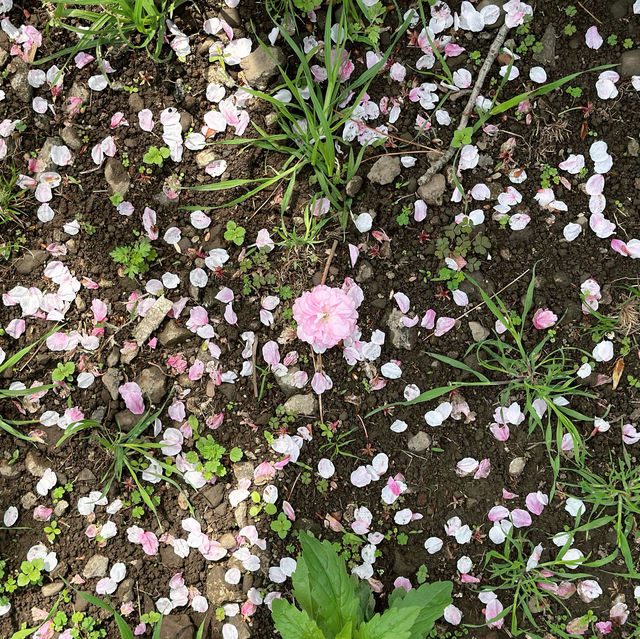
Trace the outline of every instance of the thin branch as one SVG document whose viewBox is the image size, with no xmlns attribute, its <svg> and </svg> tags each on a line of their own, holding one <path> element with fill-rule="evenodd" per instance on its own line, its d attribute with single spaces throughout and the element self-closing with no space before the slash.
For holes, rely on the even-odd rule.
<svg viewBox="0 0 640 639">
<path fill-rule="evenodd" d="M 498 32 L 492 44 L 482 67 L 481 68 L 468 101 L 461 117 L 457 130 L 460 131 L 466 128 L 468 124 L 470 116 L 473 112 L 474 107 L 476 100 L 479 95 L 487 75 L 506 38 L 509 28 L 505 22 Z M 431 180 L 433 176 L 446 166 L 457 150 L 454 146 L 450 146 L 443 156 L 432 164 L 421 179 L 421 183 L 426 184 Z"/>
</svg>

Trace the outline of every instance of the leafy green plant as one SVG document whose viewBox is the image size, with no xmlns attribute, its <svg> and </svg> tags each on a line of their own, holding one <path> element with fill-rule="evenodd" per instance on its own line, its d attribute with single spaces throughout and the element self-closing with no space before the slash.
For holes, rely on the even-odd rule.
<svg viewBox="0 0 640 639">
<path fill-rule="evenodd" d="M 319 427 L 321 432 L 321 436 L 326 439 L 326 442 L 320 445 L 320 450 L 329 450 L 331 460 L 337 455 L 358 459 L 358 457 L 350 453 L 345 450 L 347 446 L 356 440 L 347 438 L 357 429 L 353 428 L 345 432 L 338 432 L 339 425 L 328 425 L 320 422 Z"/>
<path fill-rule="evenodd" d="M 44 532 L 48 540 L 52 543 L 55 541 L 56 537 L 60 535 L 61 531 L 56 520 L 52 520 L 49 525 L 44 528 Z"/>
<path fill-rule="evenodd" d="M 510 631 L 513 636 L 520 636 L 524 634 L 532 639 L 543 639 L 542 634 L 537 634 L 542 623 L 557 632 L 554 636 L 570 639 L 573 635 L 568 634 L 556 624 L 559 617 L 555 615 L 536 617 L 536 613 L 548 608 L 551 603 L 568 613 L 569 611 L 562 597 L 567 585 L 576 580 L 592 578 L 592 574 L 586 569 L 596 569 L 606 565 L 615 559 L 617 551 L 600 559 L 590 560 L 588 556 L 574 559 L 567 555 L 573 541 L 573 534 L 568 532 L 566 542 L 558 551 L 556 557 L 542 562 L 542 556 L 545 551 L 542 544 L 536 546 L 527 536 L 527 532 L 512 530 L 508 533 L 502 550 L 491 550 L 486 554 L 484 571 L 487 578 L 486 590 L 492 592 L 507 591 L 512 600 L 493 621 L 510 617 Z M 585 526 L 575 530 L 585 530 Z"/>
<path fill-rule="evenodd" d="M 568 86 L 566 89 L 567 94 L 574 98 L 580 98 L 582 95 L 582 89 L 579 87 Z"/>
<path fill-rule="evenodd" d="M 270 525 L 271 530 L 277 533 L 279 538 L 284 539 L 286 538 L 292 526 L 292 524 L 288 517 L 282 511 L 276 519 L 271 522 Z"/>
<path fill-rule="evenodd" d="M 577 29 L 575 25 L 571 23 L 570 23 L 564 26 L 563 33 L 568 36 L 571 36 L 575 34 Z"/>
<path fill-rule="evenodd" d="M 51 372 L 52 382 L 57 382 L 70 381 L 75 371 L 75 364 L 71 361 L 63 363 L 59 361 L 55 369 Z"/>
<path fill-rule="evenodd" d="M 60 49 L 53 54 L 37 60 L 35 64 L 44 64 L 63 56 L 72 57 L 81 51 L 95 49 L 98 60 L 102 60 L 102 51 L 113 46 L 125 46 L 135 50 L 145 50 L 154 61 L 159 62 L 166 61 L 169 56 L 162 58 L 161 53 L 165 36 L 167 19 L 171 19 L 176 9 L 185 4 L 187 0 L 102 0 L 98 3 L 88 0 L 54 0 L 55 9 L 55 23 L 77 35 L 78 40 L 76 44 Z"/>
<path fill-rule="evenodd" d="M 244 241 L 246 232 L 244 227 L 238 225 L 233 221 L 229 220 L 226 225 L 226 229 L 224 233 L 224 239 L 228 241 L 232 242 L 238 246 L 242 245 Z"/>
<path fill-rule="evenodd" d="M 285 599 L 274 600 L 272 606 L 272 618 L 283 639 L 381 639 L 392 636 L 398 639 L 423 639 L 432 629 L 436 620 L 441 617 L 447 605 L 451 603 L 452 582 L 439 582 L 423 585 L 408 592 L 403 588 L 397 588 L 389 595 L 389 607 L 382 613 L 374 614 L 374 601 L 371 589 L 368 583 L 348 574 L 344 561 L 328 541 L 318 541 L 309 533 L 301 532 L 299 538 L 302 548 L 302 555 L 298 558 L 296 569 L 292 576 L 294 598 L 299 608 Z"/>
<path fill-rule="evenodd" d="M 27 189 L 20 189 L 16 187 L 19 176 L 19 172 L 13 164 L 9 168 L 0 173 L 0 224 L 3 224 L 11 220 L 20 223 L 19 217 L 22 212 L 26 197 Z"/>
<path fill-rule="evenodd" d="M 170 475 L 176 473 L 180 475 L 178 470 L 161 459 L 152 456 L 153 451 L 162 447 L 161 443 L 150 441 L 144 437 L 146 433 L 153 425 L 164 409 L 164 405 L 152 413 L 149 408 L 129 432 L 124 432 L 118 427 L 117 431 L 107 425 L 91 420 L 82 420 L 69 426 L 56 445 L 59 446 L 69 439 L 78 436 L 86 431 L 94 429 L 98 432 L 88 433 L 87 438 L 94 440 L 104 449 L 110 459 L 110 463 L 101 480 L 102 486 L 102 494 L 107 494 L 113 483 L 121 484 L 123 472 L 127 471 L 131 476 L 145 505 L 152 511 L 158 520 L 156 505 L 142 485 L 139 473 L 143 468 L 138 459 L 151 460 L 158 466 L 163 481 L 167 482 L 183 494 L 184 492 L 180 486 Z"/>
<path fill-rule="evenodd" d="M 612 34 L 607 37 L 607 43 L 611 46 L 616 46 L 618 43 L 618 38 L 616 34 Z"/>
<path fill-rule="evenodd" d="M 44 560 L 41 558 L 37 558 L 30 561 L 21 561 L 20 570 L 17 577 L 17 585 L 20 587 L 24 587 L 30 585 L 41 585 L 42 581 L 42 572 L 44 568 Z"/>
<path fill-rule="evenodd" d="M 227 455 L 230 461 L 235 462 L 239 461 L 242 457 L 243 453 L 241 449 L 236 446 L 227 452 L 226 448 L 217 443 L 210 434 L 205 437 L 201 437 L 197 440 L 195 445 L 198 452 L 191 450 L 185 456 L 186 461 L 195 465 L 195 469 L 203 473 L 205 479 L 210 480 L 215 476 L 220 477 L 225 477 L 227 470 L 223 463 L 223 456 Z"/>
<path fill-rule="evenodd" d="M 573 5 L 567 5 L 564 9 L 564 13 L 565 13 L 567 17 L 575 17 L 577 14 L 577 8 Z"/>
<path fill-rule="evenodd" d="M 152 246 L 148 239 L 144 238 L 132 246 L 120 246 L 115 248 L 110 255 L 114 262 L 124 265 L 124 274 L 133 280 L 138 275 L 143 274 L 149 271 L 151 264 L 157 257 L 157 252 Z"/>
<path fill-rule="evenodd" d="M 390 47 L 377 63 L 352 81 L 341 82 L 340 73 L 347 40 L 348 12 L 343 11 L 338 24 L 338 43 L 334 49 L 328 45 L 323 47 L 323 60 L 328 76 L 325 85 L 316 81 L 311 70 L 311 60 L 320 53 L 320 45 L 306 54 L 283 28 L 281 35 L 295 56 L 297 73 L 291 77 L 279 66 L 283 83 L 273 91 L 286 90 L 292 95 L 288 103 L 264 92 L 246 88 L 248 92 L 270 104 L 276 114 L 280 133 L 269 134 L 252 120 L 252 125 L 258 134 L 257 138 L 239 138 L 222 141 L 218 144 L 256 147 L 280 154 L 286 159 L 273 176 L 254 179 L 236 179 L 190 187 L 193 191 L 217 191 L 250 186 L 248 191 L 229 202 L 214 207 L 188 206 L 185 210 L 197 210 L 234 206 L 267 189 L 275 188 L 281 183 L 285 183 L 281 204 L 281 213 L 287 210 L 297 180 L 305 169 L 311 171 L 310 183 L 317 184 L 321 191 L 341 214 L 340 221 L 344 227 L 349 219 L 341 185 L 354 175 L 364 152 L 364 146 L 356 156 L 350 149 L 345 167 L 335 150 L 341 128 L 346 124 L 376 75 L 384 65 L 409 23 L 410 17 L 399 27 Z M 331 4 L 326 16 L 324 42 L 333 43 Z M 352 106 L 348 108 L 341 107 L 348 97 Z M 269 51 L 264 42 L 260 41 L 260 45 Z"/>
<path fill-rule="evenodd" d="M 166 147 L 162 147 L 150 146 L 143 156 L 143 161 L 147 164 L 154 164 L 162 168 L 164 162 L 170 155 L 170 150 Z"/>
<path fill-rule="evenodd" d="M 39 339 L 23 348 L 12 356 L 4 360 L 0 365 L 0 376 L 6 371 L 12 371 L 17 364 L 35 347 L 57 331 L 58 325 Z M 7 389 L 0 387 L 0 401 L 7 399 L 16 400 L 22 397 L 27 397 L 33 394 L 50 389 L 53 385 L 49 384 L 32 388 L 16 389 Z M 0 412 L 0 429 L 17 438 L 26 441 L 32 441 L 31 438 L 21 433 L 16 427 L 23 425 L 34 423 L 33 421 L 27 420 L 15 420 L 7 419 Z"/>
<path fill-rule="evenodd" d="M 408 226 L 409 224 L 411 208 L 408 206 L 403 206 L 400 214 L 396 215 L 396 220 L 399 226 Z"/>
<path fill-rule="evenodd" d="M 634 42 L 632 38 L 625 38 L 625 39 L 623 42 L 623 48 L 628 49 L 629 49 L 633 48 L 634 44 Z"/>
<path fill-rule="evenodd" d="M 475 224 L 469 219 L 460 223 L 451 223 L 443 228 L 443 235 L 436 240 L 435 256 L 440 259 L 462 257 L 467 261 L 466 270 L 471 273 L 480 269 L 480 263 L 478 257 L 485 257 L 491 247 L 491 243 L 488 237 L 481 231 L 475 229 Z"/>
<path fill-rule="evenodd" d="M 263 502 L 260 495 L 257 491 L 253 491 L 250 495 L 250 498 L 253 503 L 249 510 L 250 517 L 257 517 L 263 509 L 267 515 L 274 515 L 277 511 L 275 504 Z"/>
</svg>

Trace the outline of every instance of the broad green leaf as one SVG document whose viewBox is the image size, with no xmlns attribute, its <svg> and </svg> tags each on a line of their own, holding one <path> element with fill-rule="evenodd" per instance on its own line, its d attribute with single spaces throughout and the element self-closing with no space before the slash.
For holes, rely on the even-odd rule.
<svg viewBox="0 0 640 639">
<path fill-rule="evenodd" d="M 370 621 L 361 624 L 354 634 L 354 639 L 410 639 L 412 636 L 412 629 L 421 611 L 417 605 L 413 607 L 395 608 L 387 609 L 381 616 L 378 612 Z M 421 639 L 426 635 L 421 635 Z"/>
<path fill-rule="evenodd" d="M 325 639 L 325 637 L 316 623 L 305 611 L 297 609 L 294 605 L 283 599 L 274 599 L 272 605 L 272 615 L 276 629 L 280 632 L 282 639 Z"/>
<path fill-rule="evenodd" d="M 311 614 L 327 637 L 335 637 L 345 625 L 355 619 L 358 611 L 358 600 L 355 593 L 355 585 L 348 575 L 344 560 L 339 557 L 329 541 L 325 540 L 322 543 L 309 534 L 301 534 L 299 539 L 302 547 L 302 558 L 307 567 L 310 578 L 310 591 L 314 608 Z"/>
<path fill-rule="evenodd" d="M 107 602 L 87 592 L 77 590 L 77 593 L 84 599 L 91 604 L 96 606 L 108 612 L 113 615 L 120 633 L 121 639 L 134 639 L 134 634 L 122 616 L 116 612 L 112 606 Z"/>
<path fill-rule="evenodd" d="M 403 598 L 394 600 L 394 605 L 390 610 L 404 611 L 409 616 L 415 607 L 419 611 L 411 628 L 410 639 L 422 639 L 428 635 L 437 619 L 441 617 L 446 607 L 452 603 L 451 593 L 452 587 L 452 582 L 436 582 L 431 584 L 424 584 L 418 588 L 410 590 Z"/>
</svg>

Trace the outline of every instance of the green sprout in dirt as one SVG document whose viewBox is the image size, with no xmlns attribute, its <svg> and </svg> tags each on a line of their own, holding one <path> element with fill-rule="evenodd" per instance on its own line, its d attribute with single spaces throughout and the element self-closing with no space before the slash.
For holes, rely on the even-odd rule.
<svg viewBox="0 0 640 639">
<path fill-rule="evenodd" d="M 286 538 L 292 526 L 292 524 L 288 517 L 282 512 L 281 512 L 276 519 L 271 522 L 270 525 L 271 530 L 277 533 L 278 537 L 283 540 Z"/>
<path fill-rule="evenodd" d="M 295 248 L 301 246 L 312 246 L 320 243 L 319 235 L 321 230 L 331 218 L 327 215 L 321 219 L 314 213 L 319 206 L 322 198 L 322 194 L 316 194 L 308 204 L 303 208 L 302 223 L 304 229 L 304 233 L 298 233 L 295 222 L 291 228 L 287 228 L 285 217 L 281 212 L 281 222 L 280 226 L 274 228 L 275 233 L 281 237 L 281 245 L 291 248 Z"/>
<path fill-rule="evenodd" d="M 611 46 L 616 46 L 618 43 L 618 37 L 616 34 L 612 34 L 607 37 L 607 43 Z"/>
<path fill-rule="evenodd" d="M 15 166 L 11 165 L 8 169 L 3 170 L 0 174 L 0 225 L 9 221 L 20 222 L 19 217 L 22 213 L 27 189 L 21 189 L 16 186 L 18 181 L 19 173 Z"/>
<path fill-rule="evenodd" d="M 154 164 L 159 167 L 163 167 L 164 160 L 168 159 L 170 155 L 170 150 L 166 147 L 162 147 L 150 146 L 146 153 L 143 156 L 143 162 L 147 164 Z"/>
<path fill-rule="evenodd" d="M 52 543 L 55 541 L 56 537 L 60 535 L 61 531 L 56 520 L 52 520 L 49 525 L 44 528 L 44 532 L 49 542 Z"/>
<path fill-rule="evenodd" d="M 570 23 L 569 23 L 563 28 L 563 33 L 568 36 L 571 36 L 575 34 L 577 30 L 577 28 L 574 24 Z"/>
<path fill-rule="evenodd" d="M 226 225 L 226 229 L 224 233 L 224 239 L 230 242 L 232 242 L 238 246 L 242 245 L 244 241 L 246 232 L 244 227 L 238 225 L 233 221 L 229 220 Z"/>
<path fill-rule="evenodd" d="M 582 95 L 582 89 L 579 87 L 568 86 L 566 89 L 567 94 L 574 98 L 580 98 Z"/>
<path fill-rule="evenodd" d="M 59 361 L 56 367 L 52 372 L 51 377 L 53 382 L 69 382 L 72 380 L 75 369 L 75 364 L 71 361 L 63 363 Z"/>
<path fill-rule="evenodd" d="M 411 207 L 407 205 L 402 207 L 401 213 L 396 216 L 396 220 L 399 226 L 408 226 L 409 224 L 411 211 Z"/>
<path fill-rule="evenodd" d="M 542 171 L 540 175 L 540 184 L 542 189 L 550 188 L 552 183 L 558 185 L 560 181 L 560 178 L 558 174 L 558 169 L 547 164 L 545 164 Z"/>
<path fill-rule="evenodd" d="M 435 256 L 440 259 L 463 257 L 467 262 L 466 268 L 469 273 L 479 270 L 480 264 L 478 257 L 485 257 L 491 247 L 491 243 L 488 237 L 480 230 L 476 230 L 473 222 L 468 218 L 460 223 L 453 222 L 443 228 L 444 234 L 436 240 Z M 454 291 L 457 287 L 449 288 Z"/>
<path fill-rule="evenodd" d="M 107 494 L 113 484 L 121 485 L 125 471 L 130 475 L 142 498 L 144 505 L 150 509 L 159 521 L 156 507 L 149 494 L 142 485 L 140 474 L 142 467 L 138 459 L 142 458 L 152 463 L 151 467 L 146 469 L 146 473 L 154 473 L 164 481 L 169 483 L 180 492 L 184 494 L 183 488 L 169 475 L 179 472 L 176 468 L 153 456 L 154 451 L 160 448 L 164 444 L 148 440 L 145 436 L 148 431 L 153 429 L 153 425 L 164 409 L 164 405 L 154 412 L 149 409 L 142 415 L 137 423 L 126 433 L 119 428 L 115 429 L 110 425 L 100 423 L 93 420 L 82 420 L 68 427 L 61 439 L 57 443 L 58 447 L 66 441 L 88 431 L 97 431 L 88 433 L 87 439 L 93 440 L 103 448 L 111 461 L 101 480 L 103 496 Z"/>
<path fill-rule="evenodd" d="M 118 207 L 124 200 L 123 196 L 119 193 L 117 192 L 112 195 L 108 198 L 114 207 Z"/>
<path fill-rule="evenodd" d="M 302 552 L 292 577 L 294 600 L 299 607 L 283 598 L 273 600 L 272 615 L 275 626 L 283 639 L 299 639 L 304 636 L 315 639 L 328 639 L 332 637 L 356 637 L 360 639 L 369 639 L 396 636 L 406 639 L 421 639 L 429 635 L 435 623 L 443 614 L 445 609 L 451 602 L 452 582 L 439 582 L 423 585 L 408 592 L 403 588 L 395 588 L 388 598 L 387 607 L 380 613 L 375 614 L 375 601 L 370 585 L 349 574 L 343 560 L 329 541 L 319 541 L 306 532 L 301 532 L 299 536 Z"/>
<path fill-rule="evenodd" d="M 58 503 L 65 495 L 71 493 L 73 490 L 73 485 L 71 482 L 67 482 L 65 485 L 56 486 L 52 492 L 53 500 L 54 503 Z"/>
<path fill-rule="evenodd" d="M 578 368 L 570 356 L 572 351 L 581 356 L 590 354 L 575 348 L 563 347 L 551 349 L 547 346 L 552 336 L 547 333 L 534 344 L 524 336 L 530 324 L 526 319 L 532 306 L 535 287 L 535 265 L 520 315 L 514 315 L 497 294 L 490 297 L 472 277 L 465 276 L 478 291 L 485 306 L 506 329 L 504 337 L 498 336 L 472 344 L 467 350 L 464 356 L 474 355 L 481 370 L 476 370 L 462 361 L 436 353 L 429 353 L 430 356 L 450 366 L 473 376 L 477 381 L 455 381 L 446 386 L 436 387 L 424 392 L 413 400 L 394 404 L 404 406 L 434 400 L 454 390 L 466 387 L 495 386 L 501 388 L 499 399 L 501 407 L 517 398 L 524 403 L 523 412 L 528 419 L 530 434 L 537 428 L 542 432 L 554 475 L 554 484 L 551 491 L 552 497 L 559 471 L 563 437 L 567 432 L 572 438 L 576 460 L 581 464 L 586 454 L 582 434 L 576 423 L 581 422 L 590 423 L 593 419 L 571 407 L 571 401 L 580 398 L 592 399 L 594 396 L 577 385 L 575 372 Z M 367 417 L 385 408 L 384 406 L 371 411 Z M 558 402 L 559 397 L 567 401 Z"/>
<path fill-rule="evenodd" d="M 143 274 L 149 271 L 151 265 L 157 257 L 157 252 L 152 246 L 148 239 L 144 238 L 132 246 L 120 246 L 111 251 L 110 255 L 114 262 L 124 265 L 124 274 L 133 280 L 138 275 Z"/>
<path fill-rule="evenodd" d="M 236 179 L 190 187 L 195 191 L 217 191 L 245 187 L 250 189 L 231 201 L 215 207 L 192 206 L 185 209 L 190 210 L 235 206 L 266 189 L 270 191 L 282 183 L 284 187 L 280 211 L 285 212 L 290 204 L 296 181 L 308 170 L 312 171 L 308 182 L 317 186 L 340 215 L 340 221 L 344 228 L 348 220 L 348 209 L 343 187 L 356 173 L 364 152 L 365 146 L 355 156 L 352 149 L 345 155 L 346 161 L 336 152 L 336 143 L 342 143 L 341 132 L 377 74 L 386 63 L 393 49 L 409 24 L 411 16 L 399 27 L 390 46 L 377 63 L 352 81 L 341 82 L 341 68 L 346 49 L 349 19 L 347 10 L 341 12 L 337 32 L 332 29 L 334 21 L 330 4 L 326 16 L 324 42 L 339 41 L 335 48 L 319 45 L 306 54 L 283 28 L 279 31 L 295 57 L 295 75 L 289 76 L 282 66 L 278 66 L 283 82 L 273 92 L 287 91 L 292 97 L 286 102 L 264 92 L 246 88 L 248 92 L 269 104 L 275 111 L 280 132 L 271 135 L 252 120 L 252 125 L 258 135 L 253 138 L 242 138 L 220 141 L 221 145 L 252 146 L 280 154 L 285 160 L 273 176 L 253 179 Z M 312 62 L 319 54 L 329 75 L 325 83 L 317 83 L 311 70 Z M 352 106 L 341 107 L 348 97 Z M 260 45 L 271 55 L 266 44 L 260 40 Z"/>
<path fill-rule="evenodd" d="M 88 0 L 54 0 L 55 12 L 54 25 L 63 27 L 76 35 L 77 42 L 71 46 L 62 48 L 51 55 L 39 59 L 36 64 L 44 64 L 56 58 L 65 56 L 69 59 L 81 51 L 94 50 L 102 68 L 102 51 L 114 47 L 126 46 L 133 50 L 144 50 L 156 63 L 168 60 L 170 54 L 162 59 L 162 49 L 165 38 L 167 20 L 173 18 L 174 12 L 187 0 L 157 0 L 150 2 L 143 0 L 103 0 L 98 4 Z"/>
<path fill-rule="evenodd" d="M 637 542 L 636 522 L 640 515 L 640 469 L 623 444 L 621 456 L 610 451 L 608 467 L 602 475 L 583 466 L 565 470 L 578 476 L 577 483 L 567 482 L 563 483 L 568 492 L 575 491 L 575 495 L 585 503 L 592 506 L 588 523 L 580 528 L 589 531 L 600 528 L 615 529 L 617 543 L 630 573 L 636 574 L 635 562 L 632 556 L 629 540 Z"/>
<path fill-rule="evenodd" d="M 195 465 L 195 470 L 202 472 L 205 479 L 210 481 L 214 476 L 223 477 L 227 474 L 227 470 L 223 463 L 223 457 L 227 456 L 230 462 L 236 462 L 243 458 L 243 452 L 239 447 L 235 447 L 227 452 L 226 448 L 217 443 L 210 434 L 205 437 L 200 437 L 196 442 L 197 453 L 194 449 L 190 451 L 184 456 L 187 462 Z"/>
<path fill-rule="evenodd" d="M 272 516 L 276 514 L 277 510 L 276 506 L 272 503 L 268 503 L 263 501 L 261 497 L 259 492 L 254 491 L 250 494 L 250 498 L 253 504 L 249 509 L 249 513 L 251 517 L 257 517 L 263 509 L 267 515 Z"/>
<path fill-rule="evenodd" d="M 632 338 L 640 329 L 640 286 L 625 286 L 621 287 L 627 294 L 626 299 L 616 306 L 614 310 L 610 315 L 606 315 L 601 312 L 592 308 L 582 295 L 583 308 L 587 309 L 589 316 L 595 323 L 586 327 L 586 331 L 590 333 L 594 342 L 599 342 L 606 336 L 613 333 L 627 339 Z"/>
<path fill-rule="evenodd" d="M 23 587 L 31 585 L 42 585 L 42 573 L 44 569 L 44 560 L 41 558 L 37 558 L 30 561 L 21 561 L 20 570 L 17 577 L 17 584 L 19 587 Z"/>
<path fill-rule="evenodd" d="M 326 450 L 330 451 L 329 456 L 332 459 L 338 455 L 358 459 L 358 457 L 350 453 L 345 450 L 347 446 L 353 443 L 356 439 L 347 439 L 357 429 L 353 428 L 345 432 L 338 432 L 338 429 L 341 424 L 340 422 L 328 423 L 330 424 L 318 423 L 322 437 L 326 439 L 326 442 L 320 445 L 320 450 L 324 451 Z"/>
<path fill-rule="evenodd" d="M 634 42 L 632 38 L 625 38 L 625 40 L 623 42 L 623 48 L 626 49 L 632 49 L 634 45 Z"/>
</svg>

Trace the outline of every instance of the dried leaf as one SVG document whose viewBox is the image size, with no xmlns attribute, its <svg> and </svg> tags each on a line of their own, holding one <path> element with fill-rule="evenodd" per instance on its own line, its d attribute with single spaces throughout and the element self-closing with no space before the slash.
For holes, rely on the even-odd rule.
<svg viewBox="0 0 640 639">
<path fill-rule="evenodd" d="M 616 390 L 625 367 L 624 358 L 620 357 L 616 362 L 613 368 L 612 379 L 612 386 L 613 390 Z"/>
<path fill-rule="evenodd" d="M 580 139 L 583 140 L 587 137 L 589 129 L 586 121 L 583 121 L 580 128 Z"/>
</svg>

